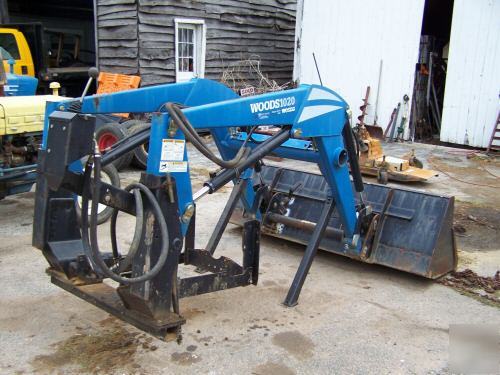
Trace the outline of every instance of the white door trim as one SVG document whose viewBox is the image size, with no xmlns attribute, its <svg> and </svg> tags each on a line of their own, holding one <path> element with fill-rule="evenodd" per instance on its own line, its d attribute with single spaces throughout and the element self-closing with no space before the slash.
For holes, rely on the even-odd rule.
<svg viewBox="0 0 500 375">
<path fill-rule="evenodd" d="M 204 20 L 200 19 L 178 18 L 174 18 L 175 28 L 175 39 L 174 43 L 175 55 L 175 66 L 176 80 L 177 82 L 189 80 L 194 77 L 200 78 L 204 78 L 205 68 L 206 42 L 206 25 Z M 194 71 L 187 74 L 179 71 L 179 54 L 178 45 L 179 35 L 178 30 L 181 25 L 187 28 L 192 28 L 194 31 L 194 38 L 193 59 Z"/>
</svg>

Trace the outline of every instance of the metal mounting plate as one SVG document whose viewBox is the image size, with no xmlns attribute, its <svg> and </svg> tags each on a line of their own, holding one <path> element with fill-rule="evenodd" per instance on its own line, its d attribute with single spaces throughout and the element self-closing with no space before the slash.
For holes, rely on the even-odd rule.
<svg viewBox="0 0 500 375">
<path fill-rule="evenodd" d="M 183 317 L 172 312 L 167 319 L 157 320 L 132 310 L 126 308 L 116 290 L 116 289 L 104 283 L 100 283 L 85 285 L 76 285 L 65 277 L 62 273 L 54 270 L 47 271 L 51 276 L 51 282 L 65 290 L 118 318 L 125 321 L 141 330 L 145 331 L 154 336 L 162 340 L 167 341 L 175 340 L 181 326 L 186 321 Z"/>
</svg>

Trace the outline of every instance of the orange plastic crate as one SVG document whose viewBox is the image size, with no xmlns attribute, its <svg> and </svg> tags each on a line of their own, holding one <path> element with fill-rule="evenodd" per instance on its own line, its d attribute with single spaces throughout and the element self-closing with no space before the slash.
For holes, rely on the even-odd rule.
<svg viewBox="0 0 500 375">
<path fill-rule="evenodd" d="M 98 82 L 97 94 L 113 93 L 115 92 L 129 90 L 138 88 L 141 80 L 140 76 L 128 75 L 112 73 L 102 72 L 99 73 Z M 122 117 L 128 117 L 129 113 L 116 113 L 115 115 Z"/>
</svg>

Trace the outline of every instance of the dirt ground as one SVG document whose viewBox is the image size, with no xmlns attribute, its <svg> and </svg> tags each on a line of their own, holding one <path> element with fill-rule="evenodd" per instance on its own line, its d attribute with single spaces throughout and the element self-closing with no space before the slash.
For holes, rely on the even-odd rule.
<svg viewBox="0 0 500 375">
<path fill-rule="evenodd" d="M 183 340 L 181 344 L 159 341 L 50 284 L 45 271 L 47 264 L 40 252 L 31 246 L 31 239 L 34 192 L 9 197 L 0 203 L 0 337 L 2 344 L 0 359 L 1 374 L 176 374 L 191 373 L 214 374 L 323 374 L 338 373 L 361 374 L 449 374 L 449 331 L 452 324 L 493 324 L 500 328 L 499 291 L 467 283 L 439 283 L 379 266 L 373 266 L 323 252 L 316 257 L 297 306 L 289 309 L 281 305 L 301 258 L 303 246 L 268 237 L 262 239 L 260 284 L 181 300 L 181 312 L 188 322 L 183 327 Z M 438 169 L 440 175 L 427 184 L 412 185 L 413 188 L 456 197 L 454 223 L 459 254 L 459 272 L 468 269 L 480 276 L 492 278 L 500 268 L 500 201 L 499 190 L 500 162 L 475 158 L 468 159 L 462 150 L 426 145 L 391 144 L 386 146 L 386 152 L 399 157 L 413 148 L 427 168 Z M 204 246 L 230 192 L 228 188 L 201 200 L 198 205 L 197 245 Z M 241 259 L 241 230 L 230 224 L 216 254 Z M 198 189 L 213 167 L 191 149 L 193 188 Z M 124 247 L 129 243 L 134 222 L 131 217 L 120 217 L 119 237 Z M 139 170 L 128 170 L 121 174 L 123 185 L 138 179 Z M 107 244 L 108 229 L 106 224 L 100 228 L 103 247 Z M 306 167 L 299 163 L 293 163 L 298 169 Z"/>
</svg>

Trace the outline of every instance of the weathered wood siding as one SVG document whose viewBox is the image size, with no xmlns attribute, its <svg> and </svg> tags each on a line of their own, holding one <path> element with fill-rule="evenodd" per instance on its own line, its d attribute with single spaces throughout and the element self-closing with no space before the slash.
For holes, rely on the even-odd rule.
<svg viewBox="0 0 500 375">
<path fill-rule="evenodd" d="M 104 71 L 129 74 L 141 74 L 143 85 L 175 81 L 174 18 L 204 19 L 206 26 L 205 78 L 220 79 L 224 68 L 241 59 L 255 58 L 261 60 L 261 71 L 280 83 L 292 80 L 294 49 L 295 19 L 296 0 L 205 0 L 201 1 L 187 0 L 172 1 L 164 0 L 97 0 L 97 20 L 99 55 L 99 68 Z"/>
</svg>

